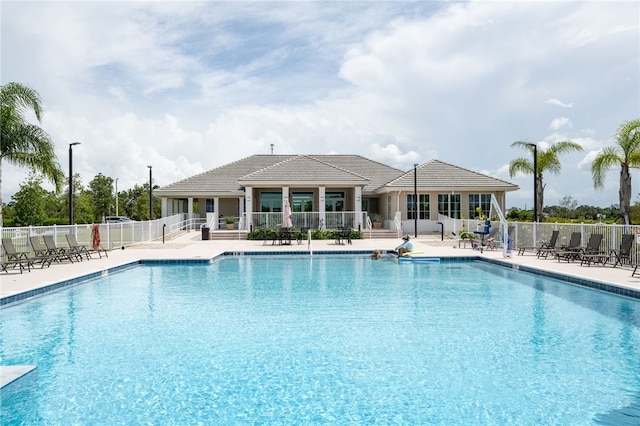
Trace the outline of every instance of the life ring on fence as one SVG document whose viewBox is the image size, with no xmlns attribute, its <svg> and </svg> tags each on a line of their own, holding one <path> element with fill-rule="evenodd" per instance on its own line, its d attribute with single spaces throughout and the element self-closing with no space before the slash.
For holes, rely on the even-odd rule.
<svg viewBox="0 0 640 426">
<path fill-rule="evenodd" d="M 99 225 L 98 224 L 94 224 L 92 228 L 92 246 L 94 250 L 96 250 L 100 248 L 101 241 Z"/>
</svg>

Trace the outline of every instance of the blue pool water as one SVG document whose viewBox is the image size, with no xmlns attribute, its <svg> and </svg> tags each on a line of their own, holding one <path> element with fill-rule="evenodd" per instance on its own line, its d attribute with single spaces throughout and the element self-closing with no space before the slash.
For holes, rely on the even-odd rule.
<svg viewBox="0 0 640 426">
<path fill-rule="evenodd" d="M 362 257 L 301 257 L 247 256 L 221 260 L 210 265 L 143 266 L 2 309 L 1 365 L 37 364 L 38 370 L 2 390 L 2 424 L 280 424 L 509 424 L 640 424 L 640 302 L 484 263 L 399 264 L 387 259 L 376 261 Z"/>
</svg>

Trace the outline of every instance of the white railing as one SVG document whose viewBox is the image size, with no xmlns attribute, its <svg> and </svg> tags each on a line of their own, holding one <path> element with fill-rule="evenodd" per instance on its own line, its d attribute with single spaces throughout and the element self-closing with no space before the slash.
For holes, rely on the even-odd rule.
<svg viewBox="0 0 640 426">
<path fill-rule="evenodd" d="M 559 231 L 557 246 L 568 243 L 573 232 L 581 232 L 581 245 L 585 246 L 590 234 L 597 233 L 604 235 L 600 249 L 607 253 L 614 249 L 619 250 L 623 234 L 632 234 L 636 236 L 636 242 L 632 249 L 631 256 L 633 263 L 640 261 L 640 225 L 625 225 L 598 223 L 587 224 L 583 223 L 576 224 L 572 223 L 544 222 L 535 223 L 529 222 L 513 222 L 507 221 L 507 235 L 513 242 L 515 250 L 519 247 L 535 247 L 544 242 L 548 242 L 554 229 Z M 460 235 L 463 231 L 473 233 L 484 221 L 473 219 L 455 219 L 439 216 L 439 221 L 443 223 L 445 234 L 450 235 L 457 228 L 456 234 Z M 504 226 L 500 224 L 500 235 L 504 235 Z M 503 236 L 500 241 L 505 241 Z"/>
<path fill-rule="evenodd" d="M 349 227 L 357 229 L 359 224 L 366 224 L 367 216 L 366 212 L 343 211 L 345 212 L 325 212 L 323 216 L 318 212 L 293 212 L 291 217 L 292 225 L 297 228 L 324 229 L 334 229 L 344 227 Z M 280 227 L 284 222 L 284 218 L 283 213 L 261 212 L 251 212 L 253 229 L 266 227 L 267 228 Z M 242 223 L 245 228 L 248 224 Z"/>
<path fill-rule="evenodd" d="M 185 215 L 179 214 L 151 221 L 137 221 L 113 223 L 99 223 L 99 228 L 102 247 L 109 249 L 122 247 L 138 243 L 162 239 L 170 236 L 175 233 L 197 228 L 197 219 L 185 219 Z M 1 227 L 2 238 L 12 238 L 14 245 L 18 251 L 31 252 L 29 237 L 47 235 L 52 235 L 57 245 L 63 247 L 67 247 L 66 234 L 74 234 L 79 244 L 90 246 L 92 242 L 92 230 L 93 224 L 76 224 L 72 225 L 33 226 L 23 227 Z"/>
</svg>

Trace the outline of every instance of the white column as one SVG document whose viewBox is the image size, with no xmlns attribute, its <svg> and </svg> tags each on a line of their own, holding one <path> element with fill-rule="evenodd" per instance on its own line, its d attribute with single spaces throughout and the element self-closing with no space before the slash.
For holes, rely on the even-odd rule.
<svg viewBox="0 0 640 426">
<path fill-rule="evenodd" d="M 245 197 L 239 197 L 238 201 L 239 205 L 238 207 L 240 219 L 242 222 L 242 217 L 244 216 L 245 210 L 245 202 L 244 204 Z M 242 229 L 247 229 L 246 224 L 246 217 L 245 219 L 245 227 Z"/>
<path fill-rule="evenodd" d="M 357 230 L 360 226 L 360 229 L 363 229 L 362 224 L 362 187 L 358 186 L 355 189 L 354 199 L 355 213 L 355 221 L 354 226 Z"/>
<path fill-rule="evenodd" d="M 253 207 L 252 187 L 245 187 L 245 193 L 246 215 L 246 225 L 248 231 L 253 223 L 252 216 Z"/>
<path fill-rule="evenodd" d="M 289 187 L 282 187 L 282 207 L 284 212 L 284 206 L 287 201 L 289 201 Z"/>
<path fill-rule="evenodd" d="M 214 196 L 213 201 L 213 212 L 206 212 L 205 210 L 206 224 L 212 229 L 219 229 L 219 220 L 218 216 L 219 208 L 219 198 Z M 199 199 L 201 200 L 206 203 L 205 199 Z"/>
<path fill-rule="evenodd" d="M 193 197 L 189 197 L 188 200 L 187 214 L 187 218 L 191 218 L 193 215 Z"/>
<path fill-rule="evenodd" d="M 323 225 L 323 229 L 326 221 L 325 200 L 325 193 L 326 187 L 322 186 L 318 188 L 319 194 L 319 204 L 318 209 L 319 215 L 319 219 Z"/>
<path fill-rule="evenodd" d="M 219 217 L 220 213 L 219 201 L 219 197 L 215 197 L 213 198 L 214 208 L 215 224 L 214 229 L 219 229 L 220 227 L 220 221 Z"/>
<path fill-rule="evenodd" d="M 169 215 L 168 206 L 168 200 L 166 197 L 162 197 L 161 200 L 161 217 L 165 217 Z"/>
</svg>

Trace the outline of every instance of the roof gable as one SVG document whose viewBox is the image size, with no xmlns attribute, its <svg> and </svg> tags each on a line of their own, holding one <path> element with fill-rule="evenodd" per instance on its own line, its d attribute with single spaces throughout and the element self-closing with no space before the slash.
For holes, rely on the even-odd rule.
<svg viewBox="0 0 640 426">
<path fill-rule="evenodd" d="M 424 189 L 425 188 L 436 190 L 442 189 L 447 190 L 455 189 L 460 190 L 501 190 L 510 191 L 517 190 L 518 186 L 508 182 L 477 172 L 437 160 L 430 160 L 416 168 L 417 174 L 417 186 Z M 414 170 L 410 170 L 388 183 L 385 187 L 394 189 L 414 187 Z"/>
<path fill-rule="evenodd" d="M 265 155 L 250 156 L 160 188 L 154 191 L 157 195 L 170 197 L 242 195 L 244 191 L 243 186 L 275 185 L 284 186 L 294 186 L 299 183 L 306 185 L 363 186 L 363 193 L 381 193 L 400 190 L 412 190 L 414 183 L 413 170 L 403 171 L 358 155 Z M 510 191 L 517 190 L 518 186 L 508 182 L 437 160 L 432 160 L 418 167 L 418 186 L 423 189 L 435 190 Z"/>
<path fill-rule="evenodd" d="M 307 184 L 312 183 L 320 185 L 326 184 L 337 185 L 363 185 L 369 182 L 368 178 L 359 175 L 350 171 L 334 165 L 306 155 L 297 155 L 239 178 L 238 183 L 244 186 L 250 186 L 264 184 L 275 184 L 290 185 L 293 183 L 298 183 Z"/>
</svg>

